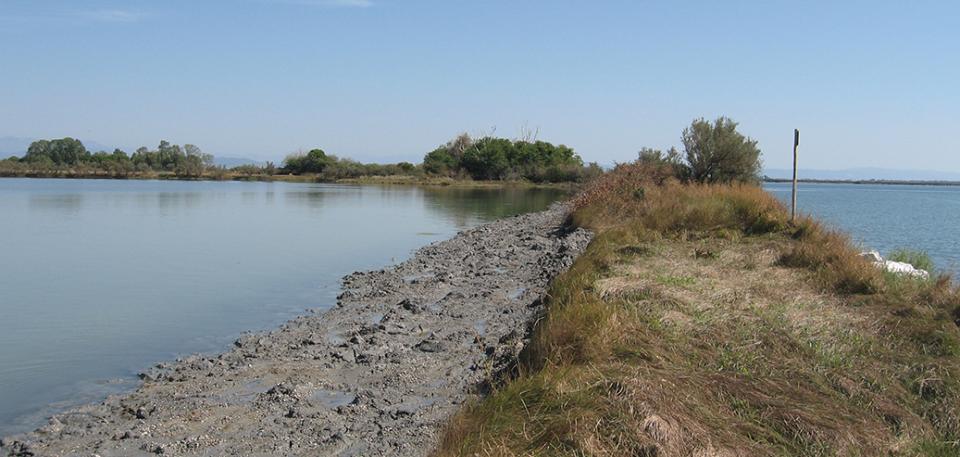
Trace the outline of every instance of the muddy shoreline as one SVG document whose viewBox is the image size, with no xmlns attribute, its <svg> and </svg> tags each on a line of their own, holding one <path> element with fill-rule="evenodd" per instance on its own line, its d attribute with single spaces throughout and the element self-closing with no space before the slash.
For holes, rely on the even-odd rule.
<svg viewBox="0 0 960 457">
<path fill-rule="evenodd" d="M 31 433 L 5 438 L 0 445 L 0 455 L 22 456 L 221 455 L 425 455 L 434 447 L 440 428 L 465 400 L 476 394 L 490 377 L 509 366 L 525 343 L 529 327 L 543 311 L 541 300 L 550 279 L 570 265 L 591 239 L 588 231 L 563 229 L 566 207 L 556 204 L 548 210 L 495 221 L 419 249 L 409 260 L 388 269 L 346 275 L 336 307 L 294 319 L 273 331 L 242 336 L 230 351 L 214 356 L 193 356 L 168 364 L 161 364 L 142 374 L 143 384 L 137 390 L 54 416 L 48 424 Z"/>
</svg>

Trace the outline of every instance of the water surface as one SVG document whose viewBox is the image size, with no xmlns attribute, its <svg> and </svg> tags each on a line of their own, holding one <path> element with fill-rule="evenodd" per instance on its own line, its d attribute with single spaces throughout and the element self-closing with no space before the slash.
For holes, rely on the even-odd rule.
<svg viewBox="0 0 960 457">
<path fill-rule="evenodd" d="M 903 248 L 926 251 L 939 269 L 956 272 L 960 263 L 960 186 L 840 184 L 799 183 L 798 206 L 800 212 L 813 215 L 848 233 L 865 249 L 875 249 L 885 256 L 894 249 Z M 792 185 L 788 183 L 767 183 L 763 186 L 789 206 Z"/>
<path fill-rule="evenodd" d="M 135 374 L 154 363 L 190 353 L 223 351 L 243 331 L 271 328 L 311 308 L 326 308 L 334 303 L 341 277 L 355 270 L 376 269 L 402 260 L 420 246 L 452 236 L 455 232 L 499 217 L 542 209 L 564 195 L 561 191 L 540 189 L 480 189 L 275 183 L 22 179 L 0 179 L 0 402 L 0 436 L 30 430 L 58 409 L 103 398 L 107 394 L 136 386 Z"/>
</svg>

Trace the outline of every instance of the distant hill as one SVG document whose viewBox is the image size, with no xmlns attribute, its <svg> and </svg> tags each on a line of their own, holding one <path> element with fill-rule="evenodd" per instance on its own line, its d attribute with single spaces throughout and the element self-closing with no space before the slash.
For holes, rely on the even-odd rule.
<svg viewBox="0 0 960 457">
<path fill-rule="evenodd" d="M 0 158 L 6 158 L 13 155 L 22 156 L 26 151 L 29 145 L 35 139 L 16 137 L 0 137 Z"/>
<path fill-rule="evenodd" d="M 903 170 L 868 167 L 837 170 L 807 169 L 800 169 L 797 176 L 801 179 L 844 180 L 889 180 L 912 181 L 960 181 L 960 172 L 924 170 Z M 763 174 L 771 178 L 780 179 L 792 179 L 792 170 L 786 169 L 764 169 Z"/>
</svg>

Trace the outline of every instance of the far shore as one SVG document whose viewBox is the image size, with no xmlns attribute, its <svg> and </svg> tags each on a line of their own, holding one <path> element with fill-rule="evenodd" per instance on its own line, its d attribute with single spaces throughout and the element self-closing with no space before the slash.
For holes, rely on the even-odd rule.
<svg viewBox="0 0 960 457">
<path fill-rule="evenodd" d="M 868 184 L 891 185 L 916 185 L 939 186 L 960 186 L 960 181 L 924 180 L 891 180 L 869 179 L 853 179 L 849 180 L 827 179 L 798 179 L 798 183 L 825 184 L 859 184 L 863 185 Z M 762 182 L 769 183 L 790 183 L 793 179 L 779 178 L 764 178 Z"/>
<path fill-rule="evenodd" d="M 474 188 L 544 188 L 574 190 L 582 183 L 572 182 L 535 182 L 524 180 L 479 180 L 443 177 L 402 175 L 382 176 L 370 176 L 351 178 L 330 179 L 321 175 L 311 174 L 295 175 L 291 174 L 253 175 L 234 173 L 228 171 L 223 173 L 209 173 L 199 176 L 183 176 L 172 173 L 144 172 L 122 175 L 107 173 L 50 173 L 0 174 L 0 178 L 63 179 L 149 180 L 190 181 L 239 181 L 350 184 L 405 185 Z"/>
</svg>

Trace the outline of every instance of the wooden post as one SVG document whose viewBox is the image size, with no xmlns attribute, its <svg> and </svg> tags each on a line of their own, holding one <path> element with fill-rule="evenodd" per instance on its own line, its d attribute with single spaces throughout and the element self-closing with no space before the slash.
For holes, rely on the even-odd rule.
<svg viewBox="0 0 960 457">
<path fill-rule="evenodd" d="M 799 143 L 799 130 L 795 129 L 794 133 L 793 156 L 793 168 L 792 191 L 791 221 L 794 222 L 796 217 L 797 197 L 797 151 Z"/>
</svg>

